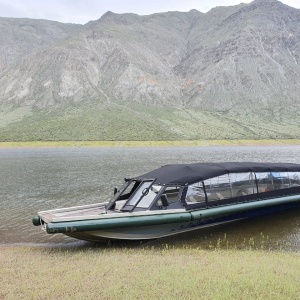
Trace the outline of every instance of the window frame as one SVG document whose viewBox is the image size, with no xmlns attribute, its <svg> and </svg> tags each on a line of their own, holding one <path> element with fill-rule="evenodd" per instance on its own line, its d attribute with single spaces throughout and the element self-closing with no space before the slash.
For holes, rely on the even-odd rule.
<svg viewBox="0 0 300 300">
<path fill-rule="evenodd" d="M 155 181 L 155 179 L 148 179 L 146 180 L 141 180 L 139 185 L 136 190 L 136 192 L 131 195 L 128 199 L 124 205 L 121 210 L 123 212 L 131 212 L 136 208 L 139 203 L 143 198 L 145 196 L 143 193 L 143 192 L 147 188 L 149 193 L 149 190 L 154 183 Z M 136 194 L 145 182 L 150 182 L 150 185 L 143 190 L 139 198 L 133 205 L 129 205 L 129 204 L 132 199 Z M 150 204 L 148 207 L 148 210 L 152 205 L 153 201 L 158 197 L 156 196 Z M 146 208 L 142 208 L 140 209 L 144 209 Z M 158 195 L 159 194 L 161 193 L 156 194 Z"/>
</svg>

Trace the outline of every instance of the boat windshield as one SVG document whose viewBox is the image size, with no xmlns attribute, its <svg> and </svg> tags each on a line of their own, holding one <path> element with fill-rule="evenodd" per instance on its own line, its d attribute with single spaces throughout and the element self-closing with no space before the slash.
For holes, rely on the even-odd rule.
<svg viewBox="0 0 300 300">
<path fill-rule="evenodd" d="M 153 185 L 153 181 L 143 181 L 132 195 L 129 200 L 126 204 L 124 208 L 124 210 L 131 210 L 136 207 L 139 208 L 149 208 L 149 207 L 156 197 L 161 190 L 162 186 L 158 185 Z"/>
<path fill-rule="evenodd" d="M 125 191 L 126 187 L 128 187 L 128 183 L 124 183 L 122 187 L 118 189 L 118 187 L 116 193 L 114 194 L 110 201 L 111 202 L 112 202 L 118 199 L 121 194 Z"/>
<path fill-rule="evenodd" d="M 109 202 L 109 203 L 106 207 L 107 210 L 112 209 L 119 209 L 123 207 L 127 200 L 128 200 L 138 187 L 140 183 L 141 182 L 133 181 L 127 181 L 117 192 L 114 196 Z"/>
</svg>

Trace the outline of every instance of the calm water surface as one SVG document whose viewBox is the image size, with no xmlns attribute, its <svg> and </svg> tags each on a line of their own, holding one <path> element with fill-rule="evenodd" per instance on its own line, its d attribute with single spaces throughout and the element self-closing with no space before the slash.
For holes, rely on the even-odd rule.
<svg viewBox="0 0 300 300">
<path fill-rule="evenodd" d="M 233 161 L 288 162 L 300 163 L 300 146 L 236 147 L 229 147 L 168 147 L 146 148 L 107 148 L 29 149 L 0 149 L 0 244 L 27 244 L 51 246 L 64 245 L 91 245 L 90 243 L 80 242 L 63 235 L 49 235 L 32 225 L 31 219 L 38 211 L 61 207 L 94 203 L 106 201 L 112 196 L 113 187 L 122 183 L 124 177 L 130 177 L 144 173 L 165 164 L 176 163 Z M 168 245 L 206 248 L 219 247 L 233 248 L 256 247 L 277 249 L 281 248 L 300 251 L 300 210 L 294 210 L 271 215 L 232 223 L 225 225 L 198 230 L 153 242 L 149 245 L 169 244 Z"/>
</svg>

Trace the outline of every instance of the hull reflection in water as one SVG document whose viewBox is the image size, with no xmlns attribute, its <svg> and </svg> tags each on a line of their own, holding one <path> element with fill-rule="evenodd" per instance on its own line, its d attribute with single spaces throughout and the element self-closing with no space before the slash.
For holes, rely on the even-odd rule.
<svg viewBox="0 0 300 300">
<path fill-rule="evenodd" d="M 33 225 L 42 225 L 48 234 L 62 233 L 73 238 L 92 241 L 123 240 L 140 240 L 155 239 L 200 228 L 274 212 L 282 210 L 300 207 L 300 165 L 285 163 L 256 163 L 250 162 L 236 163 L 227 163 L 200 163 L 184 165 L 168 165 L 134 178 L 125 179 L 125 183 L 119 191 L 115 190 L 115 196 L 111 201 L 104 203 L 73 207 L 39 212 L 37 217 L 33 218 Z"/>
</svg>

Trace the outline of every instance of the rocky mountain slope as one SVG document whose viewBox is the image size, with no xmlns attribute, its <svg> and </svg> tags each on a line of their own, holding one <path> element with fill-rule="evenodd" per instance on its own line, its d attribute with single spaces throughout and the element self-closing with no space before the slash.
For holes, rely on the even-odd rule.
<svg viewBox="0 0 300 300">
<path fill-rule="evenodd" d="M 44 21 L 26 20 L 26 22 L 40 22 L 37 27 L 19 26 L 25 20 L 10 20 L 9 26 L 1 19 L 5 32 L 13 31 L 19 34 L 2 33 L 2 52 L 0 59 L 0 140 L 55 139 L 160 139 L 207 138 L 289 138 L 300 136 L 300 120 L 298 111 L 300 106 L 300 87 L 298 80 L 300 73 L 300 10 L 287 6 L 276 0 L 256 0 L 251 3 L 228 7 L 218 7 L 205 14 L 195 10 L 185 13 L 171 12 L 142 16 L 131 14 L 115 14 L 109 11 L 98 20 L 80 26 Z"/>
<path fill-rule="evenodd" d="M 1 73 L 7 68 L 11 67 L 22 57 L 44 47 L 49 46 L 55 42 L 65 38 L 73 31 L 81 27 L 81 25 L 71 24 L 65 24 L 57 22 L 44 20 L 21 19 L 11 18 L 0 18 L 0 61 L 0 67 Z"/>
</svg>

